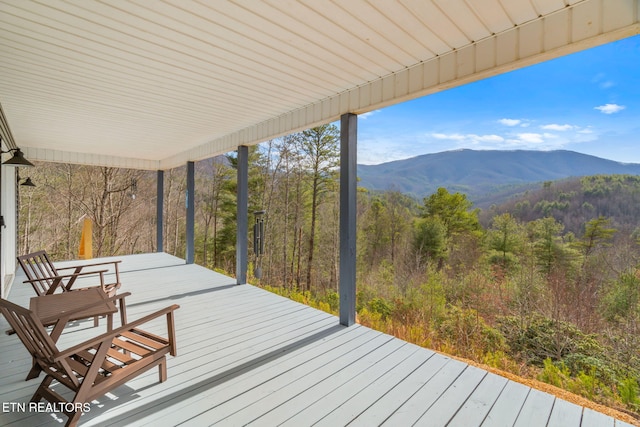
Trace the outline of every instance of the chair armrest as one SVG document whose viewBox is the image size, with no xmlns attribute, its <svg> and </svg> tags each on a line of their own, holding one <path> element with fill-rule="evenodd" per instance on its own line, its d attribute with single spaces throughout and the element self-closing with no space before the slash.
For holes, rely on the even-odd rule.
<svg viewBox="0 0 640 427">
<path fill-rule="evenodd" d="M 32 283 L 44 281 L 54 279 L 62 279 L 81 276 L 96 275 L 100 274 L 101 275 L 109 270 L 105 269 L 103 270 L 98 270 L 86 272 L 82 272 L 70 274 L 58 275 L 53 276 L 49 276 L 42 278 L 24 280 L 23 283 Z"/>
<path fill-rule="evenodd" d="M 82 350 L 92 348 L 98 344 L 108 340 L 112 340 L 121 333 L 128 331 L 153 319 L 166 315 L 167 319 L 171 319 L 170 327 L 173 328 L 173 319 L 172 315 L 173 311 L 179 308 L 179 305 L 173 305 L 165 308 L 148 315 L 108 332 L 57 353 L 50 358 L 50 362 L 55 363 L 72 355 Z"/>
<path fill-rule="evenodd" d="M 50 280 L 54 280 L 52 284 L 46 292 L 47 295 L 55 293 L 58 287 L 62 287 L 63 291 L 70 291 L 76 279 L 82 276 L 88 276 L 99 275 L 100 279 L 100 285 L 94 285 L 104 287 L 104 273 L 109 270 L 95 270 L 97 271 L 83 272 L 77 272 L 72 274 L 52 276 L 27 280 L 22 283 L 29 283 L 33 284 L 39 282 L 46 282 Z M 63 283 L 63 279 L 69 279 L 66 284 Z"/>
<path fill-rule="evenodd" d="M 97 263 L 85 264 L 81 264 L 72 266 L 68 266 L 60 267 L 56 266 L 56 269 L 59 270 L 74 269 L 78 268 L 82 269 L 86 267 L 90 267 L 106 265 L 113 264 L 117 269 L 117 264 L 121 263 L 123 261 L 119 260 L 115 260 L 113 261 L 108 261 Z"/>
<path fill-rule="evenodd" d="M 119 264 L 123 261 L 119 260 L 115 260 L 113 261 L 108 261 L 96 263 L 88 264 L 81 264 L 74 266 L 63 267 L 57 268 L 58 270 L 75 269 L 75 273 L 79 273 L 86 267 L 93 267 L 100 266 L 109 265 L 113 264 L 114 268 L 115 278 L 115 282 L 116 288 L 120 288 Z M 101 273 L 101 283 L 104 289 L 104 277 Z M 103 270 L 106 274 L 109 270 Z M 71 279 L 71 282 L 75 281 L 75 279 Z"/>
<path fill-rule="evenodd" d="M 125 292 L 96 302 L 90 303 L 80 307 L 64 312 L 64 316 L 56 315 L 46 318 L 41 319 L 41 322 L 46 325 L 48 323 L 56 321 L 60 319 L 66 319 L 71 317 L 75 314 L 91 308 L 99 306 L 106 303 L 123 299 L 132 294 L 129 292 Z"/>
</svg>

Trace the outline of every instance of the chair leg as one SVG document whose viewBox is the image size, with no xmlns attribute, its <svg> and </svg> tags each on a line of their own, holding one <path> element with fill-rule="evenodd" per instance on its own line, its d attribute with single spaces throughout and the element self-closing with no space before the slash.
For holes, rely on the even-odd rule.
<svg viewBox="0 0 640 427">
<path fill-rule="evenodd" d="M 123 297 L 119 301 L 119 307 L 121 322 L 121 326 L 125 325 L 127 321 L 126 309 L 126 305 Z"/>
<path fill-rule="evenodd" d="M 33 402 L 38 402 L 44 398 L 45 396 L 42 392 L 43 390 L 47 390 L 54 378 L 48 375 L 47 375 L 38 388 L 32 397 L 30 401 Z"/>
<path fill-rule="evenodd" d="M 163 357 L 158 366 L 159 366 L 159 382 L 163 382 L 167 380 L 167 373 L 166 358 Z"/>
<path fill-rule="evenodd" d="M 67 423 L 64 425 L 67 427 L 75 427 L 77 424 L 83 412 L 79 411 L 74 411 L 76 412 L 68 413 L 67 416 L 69 417 Z"/>
<path fill-rule="evenodd" d="M 32 361 L 32 367 L 27 376 L 24 381 L 32 380 L 31 379 L 37 378 L 42 370 L 41 368 L 33 358 Z"/>
</svg>

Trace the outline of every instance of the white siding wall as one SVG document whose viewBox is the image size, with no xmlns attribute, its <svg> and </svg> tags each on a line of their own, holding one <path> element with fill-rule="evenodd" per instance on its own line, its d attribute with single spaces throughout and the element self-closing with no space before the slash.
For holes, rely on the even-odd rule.
<svg viewBox="0 0 640 427">
<path fill-rule="evenodd" d="M 2 175 L 1 180 L 0 199 L 1 207 L 0 212 L 4 219 L 5 223 L 5 227 L 1 229 L 0 250 L 1 251 L 0 262 L 1 269 L 0 282 L 1 297 L 6 298 L 14 277 L 16 265 L 16 231 L 17 227 L 16 208 L 16 198 L 15 167 L 5 166 L 0 167 Z"/>
</svg>

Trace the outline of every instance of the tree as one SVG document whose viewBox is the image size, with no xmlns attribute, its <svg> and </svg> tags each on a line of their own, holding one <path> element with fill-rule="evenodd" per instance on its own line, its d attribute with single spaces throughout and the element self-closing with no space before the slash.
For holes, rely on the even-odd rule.
<svg viewBox="0 0 640 427">
<path fill-rule="evenodd" d="M 19 221 L 22 253 L 45 248 L 54 260 L 71 259 L 76 258 L 83 215 L 93 220 L 94 256 L 116 255 L 125 253 L 148 252 L 153 248 L 153 219 L 155 211 L 151 207 L 151 187 L 155 188 L 153 174 L 137 170 L 54 163 L 40 163 L 29 173 L 38 186 L 34 188 L 20 187 Z"/>
<path fill-rule="evenodd" d="M 534 252 L 539 266 L 544 273 L 549 274 L 558 263 L 562 261 L 563 255 L 563 248 L 560 234 L 563 230 L 564 226 L 551 217 L 531 221 L 528 226 L 529 237 L 533 243 Z"/>
<path fill-rule="evenodd" d="M 472 204 L 464 194 L 458 193 L 450 194 L 446 189 L 441 187 L 435 193 L 424 199 L 424 204 L 422 217 L 424 221 L 418 221 L 416 230 L 417 234 L 413 244 L 415 248 L 421 247 L 432 257 L 437 258 L 439 268 L 443 267 L 443 262 L 449 252 L 454 248 L 456 240 L 462 242 L 464 246 L 468 246 L 471 241 L 465 241 L 468 236 L 473 240 L 481 235 L 481 229 L 478 218 L 479 209 L 471 210 Z"/>
<path fill-rule="evenodd" d="M 124 213 L 132 208 L 134 200 L 131 196 L 131 190 L 139 175 L 138 171 L 124 169 L 101 167 L 98 174 L 86 168 L 82 169 L 83 175 L 82 180 L 86 185 L 83 190 L 86 196 L 79 202 L 84 212 L 94 222 L 94 235 L 95 253 L 97 257 L 118 253 L 123 241 L 119 238 L 128 234 L 122 229 Z"/>
<path fill-rule="evenodd" d="M 317 210 L 323 193 L 329 188 L 329 184 L 334 180 L 334 172 L 339 163 L 339 129 L 334 125 L 329 124 L 306 130 L 298 135 L 298 142 L 310 174 L 311 206 L 310 212 L 311 216 L 308 240 L 308 252 L 306 282 L 307 289 L 311 289 L 315 247 Z"/>
<path fill-rule="evenodd" d="M 457 192 L 451 195 L 445 188 L 439 187 L 437 192 L 424 199 L 424 218 L 436 218 L 441 222 L 444 227 L 446 239 L 450 239 L 453 235 L 467 231 L 476 231 L 480 230 L 480 226 L 478 218 L 479 209 L 471 210 L 472 202 L 467 199 L 465 195 Z"/>
<path fill-rule="evenodd" d="M 385 212 L 386 221 L 388 226 L 390 258 L 393 264 L 396 260 L 396 256 L 398 252 L 398 247 L 411 222 L 413 216 L 411 212 L 416 210 L 417 204 L 413 199 L 396 190 L 384 192 L 383 198 L 386 208 Z"/>
<path fill-rule="evenodd" d="M 294 280 L 299 283 L 297 279 L 299 275 L 295 272 L 297 250 L 298 232 L 301 228 L 302 209 L 300 195 L 302 176 L 301 154 L 299 153 L 295 135 L 289 135 L 270 142 L 274 147 L 268 151 L 273 158 L 270 182 L 270 193 L 267 211 L 269 222 L 266 232 L 266 241 L 269 248 L 266 252 L 268 267 L 265 276 L 266 282 L 278 283 L 288 288 Z"/>
<path fill-rule="evenodd" d="M 617 230 L 613 228 L 608 228 L 611 222 L 611 220 L 601 216 L 600 217 L 588 221 L 585 226 L 585 232 L 582 238 L 575 244 L 577 248 L 581 250 L 585 258 L 590 256 L 599 246 L 607 245 L 610 240 Z"/>
<path fill-rule="evenodd" d="M 217 267 L 219 260 L 218 230 L 222 223 L 224 201 L 230 202 L 235 196 L 229 192 L 227 183 L 231 178 L 232 170 L 222 157 L 204 161 L 202 166 L 199 170 L 201 176 L 196 186 L 196 190 L 202 193 L 196 199 L 196 206 L 203 220 L 202 252 L 203 265 Z M 211 254 L 209 254 L 209 249 L 211 245 Z"/>
<path fill-rule="evenodd" d="M 487 243 L 490 250 L 495 251 L 497 255 L 493 262 L 499 264 L 506 269 L 516 262 L 514 255 L 522 248 L 524 237 L 524 229 L 510 213 L 504 213 L 493 218 L 491 229 L 487 232 Z"/>
<path fill-rule="evenodd" d="M 610 246 L 609 242 L 617 230 L 613 228 L 609 228 L 610 220 L 600 216 L 587 222 L 585 226 L 585 234 L 572 245 L 582 254 L 582 262 L 575 279 L 573 298 L 575 302 L 572 307 L 573 319 L 580 327 L 589 330 L 598 322 L 597 307 L 602 289 L 609 280 L 605 255 L 601 249 Z"/>
<path fill-rule="evenodd" d="M 446 227 L 439 218 L 422 218 L 415 221 L 414 248 L 418 255 L 424 258 L 436 260 L 440 268 L 446 256 L 447 245 L 446 244 Z"/>
</svg>

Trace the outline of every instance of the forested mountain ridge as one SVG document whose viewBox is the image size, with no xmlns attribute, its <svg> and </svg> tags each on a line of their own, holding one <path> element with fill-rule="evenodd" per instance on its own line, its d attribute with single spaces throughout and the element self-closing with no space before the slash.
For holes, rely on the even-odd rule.
<svg viewBox="0 0 640 427">
<path fill-rule="evenodd" d="M 502 204 L 492 206 L 482 212 L 480 216 L 481 221 L 485 226 L 495 216 L 508 213 L 523 223 L 550 216 L 565 227 L 565 231 L 580 235 L 584 234 L 584 226 L 589 220 L 600 217 L 606 217 L 616 229 L 631 234 L 639 227 L 640 209 L 640 175 L 593 175 L 584 177 L 545 182 L 540 189 L 526 192 Z"/>
<path fill-rule="evenodd" d="M 403 160 L 394 161 L 376 165 L 358 165 L 359 186 L 374 191 L 396 190 L 415 197 L 422 198 L 436 191 L 438 187 L 444 187 L 453 192 L 465 193 L 469 199 L 475 202 L 488 194 L 506 190 L 515 186 L 559 179 L 600 174 L 640 174 L 640 164 L 627 164 L 566 150 L 544 151 L 514 150 L 474 150 L 464 149 L 423 155 Z"/>
</svg>

